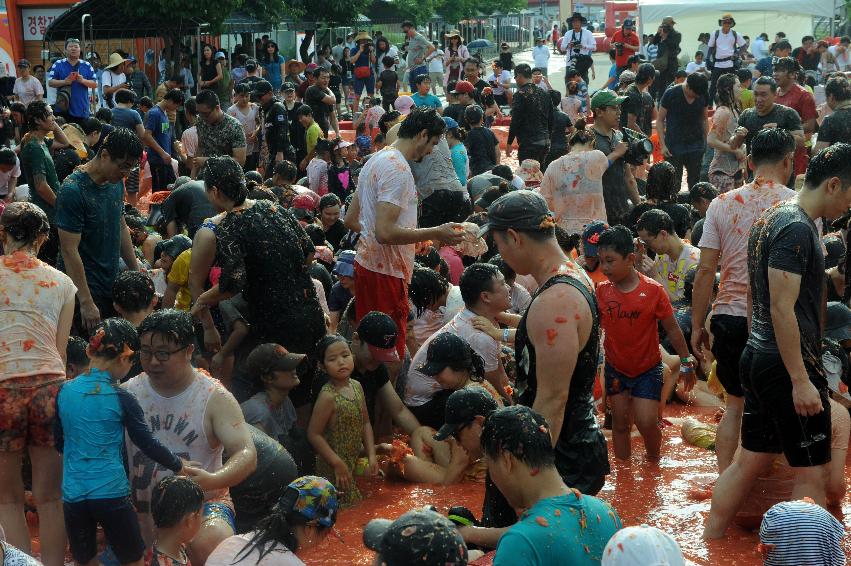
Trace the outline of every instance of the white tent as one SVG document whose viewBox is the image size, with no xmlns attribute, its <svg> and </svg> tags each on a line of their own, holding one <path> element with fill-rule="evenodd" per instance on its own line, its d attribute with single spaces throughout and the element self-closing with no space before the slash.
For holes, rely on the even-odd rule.
<svg viewBox="0 0 851 566">
<path fill-rule="evenodd" d="M 800 38 L 813 32 L 813 17 L 834 17 L 835 0 L 738 0 L 734 2 L 714 0 L 639 0 L 639 24 L 641 33 L 654 34 L 663 17 L 672 16 L 676 22 L 676 28 L 683 36 L 681 48 L 691 58 L 698 46 L 697 37 L 702 32 L 712 32 L 718 28 L 718 20 L 722 13 L 731 13 L 736 21 L 735 29 L 738 34 L 747 35 L 753 40 L 762 32 L 767 33 L 771 41 L 777 31 L 784 31 L 793 45 L 799 44 Z"/>
</svg>

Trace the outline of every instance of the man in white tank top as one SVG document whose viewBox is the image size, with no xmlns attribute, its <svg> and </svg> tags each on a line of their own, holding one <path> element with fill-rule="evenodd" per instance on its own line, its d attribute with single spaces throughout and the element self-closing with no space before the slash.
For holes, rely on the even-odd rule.
<svg viewBox="0 0 851 566">
<path fill-rule="evenodd" d="M 176 454 L 193 462 L 193 470 L 188 470 L 205 492 L 204 523 L 189 548 L 191 563 L 203 566 L 208 556 L 222 540 L 234 534 L 234 514 L 228 488 L 240 483 L 253 472 L 256 466 L 256 451 L 239 405 L 219 381 L 191 366 L 194 336 L 191 316 L 185 312 L 167 309 L 154 312 L 145 319 L 139 327 L 141 364 L 145 372 L 129 380 L 123 385 L 136 396 L 144 412 L 146 420 L 156 438 Z M 131 493 L 139 515 L 145 542 L 150 545 L 153 539 L 153 525 L 150 513 L 151 493 L 157 483 L 171 473 L 149 459 L 127 438 L 127 453 L 131 484 Z M 226 462 L 221 461 L 225 449 L 230 456 Z"/>
</svg>

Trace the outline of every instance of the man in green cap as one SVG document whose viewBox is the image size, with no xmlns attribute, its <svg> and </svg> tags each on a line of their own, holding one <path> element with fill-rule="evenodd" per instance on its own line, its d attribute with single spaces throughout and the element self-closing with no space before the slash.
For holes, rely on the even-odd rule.
<svg viewBox="0 0 851 566">
<path fill-rule="evenodd" d="M 618 96 L 614 91 L 604 89 L 595 93 L 591 100 L 591 107 L 594 117 L 593 129 L 596 141 L 596 148 L 606 154 L 610 165 L 602 177 L 604 198 L 607 217 L 610 225 L 622 223 L 632 207 L 641 201 L 631 167 L 622 158 L 629 147 L 623 140 L 623 133 L 617 129 L 620 122 L 621 106 L 627 97 Z"/>
</svg>

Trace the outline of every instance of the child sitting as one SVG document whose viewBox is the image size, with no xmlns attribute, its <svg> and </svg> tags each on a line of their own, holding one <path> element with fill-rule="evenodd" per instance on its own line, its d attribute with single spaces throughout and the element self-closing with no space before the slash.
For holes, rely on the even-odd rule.
<svg viewBox="0 0 851 566">
<path fill-rule="evenodd" d="M 197 535 L 202 523 L 202 512 L 204 501 L 204 493 L 198 484 L 191 478 L 180 476 L 169 476 L 162 479 L 153 489 L 151 504 L 152 518 L 156 527 L 156 538 L 146 558 L 146 563 L 152 566 L 190 566 L 185 546 Z"/>
<path fill-rule="evenodd" d="M 102 526 L 107 541 L 121 564 L 142 565 L 145 548 L 137 515 L 129 497 L 130 487 L 124 465 L 125 428 L 130 439 L 147 456 L 175 473 L 184 473 L 182 461 L 156 440 L 147 427 L 141 407 L 133 395 L 116 385 L 131 368 L 134 351 L 139 349 L 139 340 L 135 327 L 123 319 L 111 318 L 103 321 L 93 331 L 86 351 L 91 361 L 89 370 L 61 387 L 56 400 L 55 439 L 57 450 L 63 454 L 63 473 L 62 488 L 65 524 L 74 526 L 68 533 L 72 557 L 79 564 L 89 564 L 97 554 L 97 525 Z"/>
<path fill-rule="evenodd" d="M 368 455 L 368 474 L 376 476 L 378 469 L 373 432 L 366 406 L 363 389 L 360 383 L 350 378 L 354 368 L 354 359 L 348 343 L 341 335 L 328 335 L 321 339 L 317 345 L 315 359 L 319 360 L 319 367 L 330 379 L 322 388 L 316 401 L 308 428 L 308 438 L 318 455 L 316 462 L 317 474 L 327 478 L 335 478 L 334 485 L 339 487 L 343 495 L 342 500 L 349 505 L 362 497 L 352 477 L 363 447 Z"/>
<path fill-rule="evenodd" d="M 609 280 L 598 284 L 596 294 L 602 328 L 605 332 L 605 380 L 606 394 L 612 406 L 614 452 L 618 459 L 629 460 L 631 453 L 631 415 L 644 440 L 648 458 L 659 460 L 662 440 L 658 422 L 663 380 L 663 368 L 657 327 L 660 322 L 680 358 L 680 379 L 686 382 L 686 392 L 693 387 L 695 375 L 687 344 L 677 323 L 667 294 L 659 283 L 635 270 L 635 244 L 630 230 L 624 226 L 618 225 L 603 232 L 599 237 L 597 246 L 600 265 Z"/>
</svg>

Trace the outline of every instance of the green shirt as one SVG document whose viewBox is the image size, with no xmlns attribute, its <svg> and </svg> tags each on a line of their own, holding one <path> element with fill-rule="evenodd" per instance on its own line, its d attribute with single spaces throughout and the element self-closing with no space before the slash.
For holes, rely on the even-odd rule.
<svg viewBox="0 0 851 566">
<path fill-rule="evenodd" d="M 753 108 L 755 105 L 754 94 L 752 90 L 746 89 L 742 89 L 740 98 L 741 102 L 742 110 L 745 110 L 749 108 Z"/>
<path fill-rule="evenodd" d="M 52 225 L 54 221 L 55 211 L 54 207 L 48 204 L 38 193 L 36 189 L 35 176 L 43 176 L 54 193 L 58 192 L 60 185 L 48 144 L 33 137 L 22 148 L 20 154 L 21 167 L 24 178 L 30 189 L 30 201 L 43 209 Z"/>
<path fill-rule="evenodd" d="M 121 224 L 124 207 L 123 197 L 124 191 L 122 182 L 112 183 L 96 184 L 86 172 L 77 169 L 66 178 L 57 196 L 56 209 L 56 224 L 59 229 L 81 235 L 78 249 L 84 268 L 87 282 L 92 298 L 108 298 L 112 296 L 112 287 L 119 270 L 119 263 L 121 239 Z"/>
<path fill-rule="evenodd" d="M 314 121 L 307 129 L 305 134 L 306 138 L 306 146 L 307 154 L 310 155 L 315 147 L 317 142 L 320 138 L 324 137 L 322 131 L 317 122 Z"/>
</svg>

